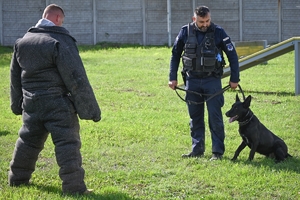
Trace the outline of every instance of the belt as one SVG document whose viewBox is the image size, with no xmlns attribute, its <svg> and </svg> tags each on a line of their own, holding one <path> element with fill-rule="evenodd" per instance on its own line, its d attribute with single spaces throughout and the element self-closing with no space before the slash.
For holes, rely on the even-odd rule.
<svg viewBox="0 0 300 200">
<path fill-rule="evenodd" d="M 211 76 L 214 74 L 211 72 L 200 72 L 192 71 L 188 71 L 187 74 L 189 76 L 199 78 L 206 78 Z"/>
</svg>

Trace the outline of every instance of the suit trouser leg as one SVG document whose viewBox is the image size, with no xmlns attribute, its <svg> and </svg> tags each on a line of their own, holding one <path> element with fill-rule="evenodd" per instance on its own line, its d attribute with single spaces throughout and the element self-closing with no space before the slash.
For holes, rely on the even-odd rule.
<svg viewBox="0 0 300 200">
<path fill-rule="evenodd" d="M 24 106 L 27 112 L 23 111 L 23 125 L 19 132 L 20 137 L 17 140 L 12 160 L 10 164 L 10 169 L 8 178 L 10 185 L 17 185 L 29 183 L 29 180 L 34 169 L 39 154 L 43 148 L 49 132 L 51 133 L 52 139 L 55 146 L 56 159 L 60 168 L 59 175 L 63 182 L 62 185 L 63 192 L 68 193 L 81 193 L 86 190 L 86 186 L 84 182 L 84 169 L 81 167 L 82 163 L 82 158 L 80 152 L 81 143 L 79 133 L 79 123 L 77 115 L 73 105 L 67 97 L 57 96 L 49 95 L 51 96 L 25 96 L 24 101 Z"/>
<path fill-rule="evenodd" d="M 48 134 L 46 130 L 43 126 L 38 126 L 39 122 L 38 121 L 38 117 L 33 114 L 29 114 L 25 112 L 23 114 L 23 124 L 19 131 L 19 137 L 16 142 L 14 151 L 12 159 L 10 163 L 10 168 L 8 176 L 8 181 L 11 186 L 17 186 L 23 184 L 28 184 L 32 174 L 34 172 L 37 159 L 39 154 L 42 150 L 44 148 L 44 144 L 47 138 Z M 29 125 L 32 123 L 38 125 L 33 127 Z"/>
<path fill-rule="evenodd" d="M 47 120 L 45 126 L 51 134 L 52 140 L 55 146 L 55 153 L 57 162 L 60 168 L 59 171 L 59 175 L 62 181 L 62 189 L 64 193 L 82 193 L 87 190 L 84 180 L 85 171 L 82 167 L 82 157 L 80 151 L 81 145 L 81 141 L 79 133 L 80 127 L 78 118 L 76 113 L 74 109 L 70 103 L 67 97 L 59 99 L 61 100 L 61 105 L 66 105 L 61 107 L 60 108 L 55 117 L 56 120 Z M 53 117 L 50 114 L 49 118 Z"/>
<path fill-rule="evenodd" d="M 62 189 L 64 193 L 80 193 L 86 191 L 86 186 L 84 182 L 84 178 L 85 172 L 82 167 L 82 159 L 80 151 L 81 144 L 79 134 L 79 124 L 74 124 L 74 127 L 65 130 L 66 132 L 60 134 L 67 136 L 65 137 L 58 136 L 55 132 L 51 134 L 53 142 L 55 145 L 55 153 L 57 162 L 60 168 L 59 171 L 59 175 L 62 181 Z M 52 129 L 56 129 L 52 125 Z M 67 137 L 71 135 L 71 133 L 72 137 Z"/>
</svg>

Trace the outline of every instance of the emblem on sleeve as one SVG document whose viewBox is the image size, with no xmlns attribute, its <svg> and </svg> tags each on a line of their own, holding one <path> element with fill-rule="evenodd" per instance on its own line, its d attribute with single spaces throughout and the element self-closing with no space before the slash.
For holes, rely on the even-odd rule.
<svg viewBox="0 0 300 200">
<path fill-rule="evenodd" d="M 230 43 L 225 46 L 227 46 L 227 50 L 230 51 L 234 50 L 233 49 L 233 47 L 232 43 Z"/>
</svg>

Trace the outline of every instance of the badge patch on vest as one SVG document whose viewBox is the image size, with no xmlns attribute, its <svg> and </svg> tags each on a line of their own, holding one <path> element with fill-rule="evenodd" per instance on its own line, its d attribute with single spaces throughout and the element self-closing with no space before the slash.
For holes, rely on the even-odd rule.
<svg viewBox="0 0 300 200">
<path fill-rule="evenodd" d="M 232 43 L 228 43 L 230 44 L 226 44 L 227 48 L 228 51 L 232 51 L 233 50 L 233 46 Z"/>
</svg>

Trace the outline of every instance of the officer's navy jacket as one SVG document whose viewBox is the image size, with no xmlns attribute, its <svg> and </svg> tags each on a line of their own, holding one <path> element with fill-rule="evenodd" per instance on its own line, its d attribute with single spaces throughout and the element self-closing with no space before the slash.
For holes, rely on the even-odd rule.
<svg viewBox="0 0 300 200">
<path fill-rule="evenodd" d="M 235 83 L 239 82 L 239 65 L 237 56 L 236 51 L 231 41 L 229 36 L 226 33 L 223 28 L 217 25 L 216 24 L 215 31 L 215 43 L 217 48 L 222 50 L 227 56 L 231 70 L 230 82 L 235 82 Z M 175 80 L 177 80 L 177 73 L 179 66 L 180 61 L 184 47 L 188 37 L 188 25 L 184 25 L 181 29 L 174 43 L 172 50 L 172 55 L 170 65 L 170 70 L 169 79 L 170 81 Z M 198 44 L 202 44 L 201 43 L 204 38 L 205 34 L 205 32 L 200 32 L 200 31 L 196 29 L 196 35 L 198 42 Z"/>
</svg>

